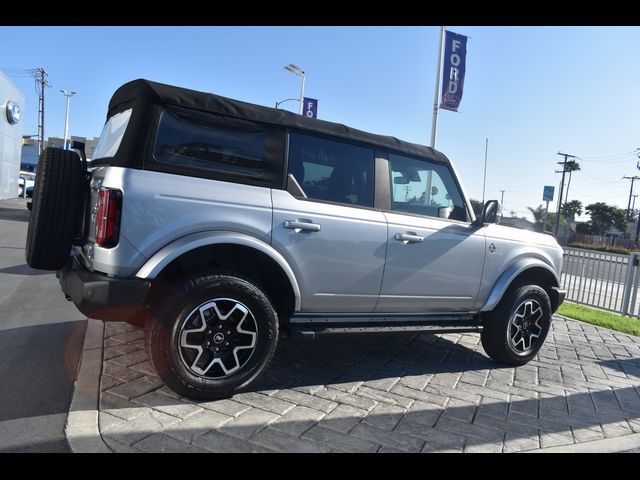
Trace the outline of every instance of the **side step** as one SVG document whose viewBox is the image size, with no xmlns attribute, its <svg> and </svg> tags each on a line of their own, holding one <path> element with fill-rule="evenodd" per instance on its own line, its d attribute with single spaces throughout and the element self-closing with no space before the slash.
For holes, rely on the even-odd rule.
<svg viewBox="0 0 640 480">
<path fill-rule="evenodd" d="M 318 335 L 337 334 L 356 334 L 379 333 L 410 332 L 437 333 L 454 333 L 481 332 L 482 328 L 481 324 L 477 321 L 471 322 L 442 322 L 438 323 L 430 322 L 395 322 L 378 322 L 366 325 L 361 322 L 351 323 L 290 323 L 287 327 L 291 333 L 313 338 Z"/>
</svg>

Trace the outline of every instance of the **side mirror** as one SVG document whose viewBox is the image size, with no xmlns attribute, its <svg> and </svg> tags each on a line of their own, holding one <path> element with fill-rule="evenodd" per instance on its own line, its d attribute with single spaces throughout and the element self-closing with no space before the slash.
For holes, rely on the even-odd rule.
<svg viewBox="0 0 640 480">
<path fill-rule="evenodd" d="M 497 200 L 488 200 L 485 204 L 483 208 L 482 215 L 476 219 L 475 224 L 479 226 L 491 223 L 498 223 L 500 215 L 499 214 L 499 204 Z"/>
</svg>

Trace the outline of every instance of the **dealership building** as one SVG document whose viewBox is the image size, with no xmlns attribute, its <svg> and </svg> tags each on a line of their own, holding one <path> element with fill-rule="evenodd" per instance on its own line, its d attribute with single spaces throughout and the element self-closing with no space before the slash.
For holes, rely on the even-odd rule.
<svg viewBox="0 0 640 480">
<path fill-rule="evenodd" d="M 18 182 L 20 169 L 23 128 L 23 123 L 20 118 L 24 105 L 25 98 L 18 88 L 0 71 L 0 199 L 13 198 L 17 197 L 18 191 Z"/>
</svg>

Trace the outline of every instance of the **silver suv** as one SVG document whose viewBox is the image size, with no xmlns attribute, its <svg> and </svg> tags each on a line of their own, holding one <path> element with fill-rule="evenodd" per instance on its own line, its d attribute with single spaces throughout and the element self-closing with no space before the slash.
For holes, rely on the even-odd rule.
<svg viewBox="0 0 640 480">
<path fill-rule="evenodd" d="M 92 160 L 87 163 L 81 143 L 72 150 L 47 149 L 40 158 L 26 248 L 27 262 L 34 268 L 57 270 L 63 292 L 88 317 L 111 321 L 126 321 L 146 328 L 147 350 L 159 376 L 176 392 L 194 398 L 228 397 L 251 384 L 267 367 L 279 339 L 295 333 L 311 336 L 322 334 L 413 331 L 432 332 L 480 332 L 485 351 L 496 361 L 511 365 L 525 364 L 542 348 L 553 314 L 566 295 L 558 287 L 563 253 L 553 236 L 496 225 L 497 201 L 488 201 L 480 218 L 476 218 L 450 159 L 430 148 L 283 111 L 144 80 L 136 80 L 119 87 L 110 101 L 106 123 Z"/>
</svg>

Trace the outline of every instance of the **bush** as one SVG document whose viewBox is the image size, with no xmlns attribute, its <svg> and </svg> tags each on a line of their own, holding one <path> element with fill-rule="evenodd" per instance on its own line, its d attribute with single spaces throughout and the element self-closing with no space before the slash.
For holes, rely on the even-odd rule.
<svg viewBox="0 0 640 480">
<path fill-rule="evenodd" d="M 602 245 L 590 245 L 577 242 L 573 242 L 568 245 L 570 247 L 591 250 L 603 252 L 608 253 L 629 254 L 633 252 L 638 251 L 637 249 L 630 249 L 622 247 L 618 247 Z"/>
</svg>

